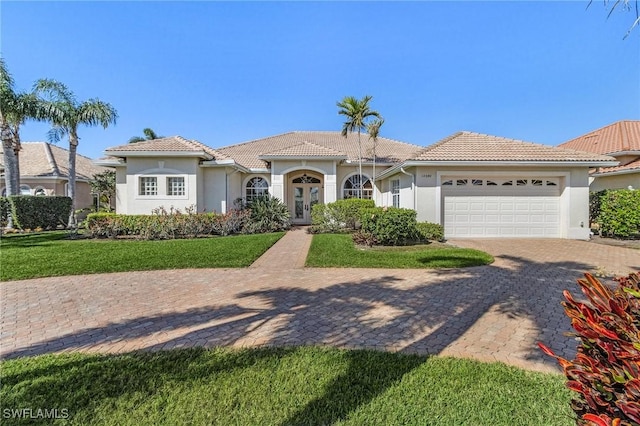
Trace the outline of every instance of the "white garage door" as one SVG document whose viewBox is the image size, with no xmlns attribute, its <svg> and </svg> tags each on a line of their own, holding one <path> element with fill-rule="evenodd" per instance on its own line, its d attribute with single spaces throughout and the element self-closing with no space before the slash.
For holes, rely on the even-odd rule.
<svg viewBox="0 0 640 426">
<path fill-rule="evenodd" d="M 444 218 L 445 236 L 449 238 L 456 237 L 541 237 L 552 238 L 561 236 L 560 178 L 517 178 L 486 178 L 448 177 L 442 179 L 442 189 L 444 200 Z"/>
</svg>

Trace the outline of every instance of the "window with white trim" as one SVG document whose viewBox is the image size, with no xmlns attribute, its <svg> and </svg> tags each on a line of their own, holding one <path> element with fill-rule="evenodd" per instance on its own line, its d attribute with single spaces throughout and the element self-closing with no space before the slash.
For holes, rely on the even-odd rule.
<svg viewBox="0 0 640 426">
<path fill-rule="evenodd" d="M 167 196 L 183 196 L 186 194 L 185 185 L 185 177 L 167 177 Z"/>
<path fill-rule="evenodd" d="M 372 199 L 373 192 L 373 188 L 371 180 L 365 175 L 361 175 L 364 181 L 364 183 L 361 188 L 360 181 L 360 175 L 356 174 L 349 177 L 345 182 L 343 188 L 343 199 L 355 198 Z"/>
<path fill-rule="evenodd" d="M 139 195 L 144 196 L 153 196 L 157 195 L 158 189 L 157 181 L 157 177 L 150 177 L 139 177 Z"/>
<path fill-rule="evenodd" d="M 398 179 L 394 179 L 396 180 L 391 180 L 391 187 L 392 203 L 393 207 L 399 208 L 400 206 L 400 180 Z"/>
<path fill-rule="evenodd" d="M 267 180 L 261 177 L 254 177 L 249 180 L 246 185 L 245 192 L 245 198 L 247 203 L 251 203 L 254 199 L 259 197 L 268 195 L 268 184 Z"/>
</svg>

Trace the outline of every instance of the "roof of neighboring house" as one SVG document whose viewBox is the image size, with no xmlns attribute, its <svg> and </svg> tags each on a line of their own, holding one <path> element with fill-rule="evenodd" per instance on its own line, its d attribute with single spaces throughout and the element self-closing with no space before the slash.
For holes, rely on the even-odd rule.
<svg viewBox="0 0 640 426">
<path fill-rule="evenodd" d="M 562 148 L 567 148 L 603 154 L 612 154 L 632 151 L 636 151 L 640 152 L 640 120 L 623 120 L 598 129 L 559 145 Z"/>
<path fill-rule="evenodd" d="M 69 152 L 68 150 L 46 142 L 23 142 L 21 150 L 19 154 L 19 164 L 21 177 L 68 177 L 68 171 L 69 165 L 68 158 Z M 94 175 L 109 170 L 106 168 L 94 165 L 91 159 L 82 155 L 76 154 L 76 178 L 90 180 Z M 4 158 L 2 152 L 0 152 L 0 164 L 4 164 Z"/>
<path fill-rule="evenodd" d="M 218 151 L 207 146 L 196 140 L 189 140 L 179 136 L 171 136 L 162 138 L 131 143 L 106 149 L 105 153 L 115 157 L 121 157 L 133 154 L 154 153 L 166 152 L 169 153 L 181 152 L 192 153 L 196 156 L 210 157 L 214 159 L 227 159 L 228 157 Z"/>
<path fill-rule="evenodd" d="M 633 173 L 637 172 L 640 173 L 640 156 L 638 159 L 634 160 L 627 164 L 613 167 L 605 167 L 599 168 L 594 171 L 593 175 L 601 175 L 605 174 L 626 172 L 627 173 Z"/>
<path fill-rule="evenodd" d="M 512 161 L 545 162 L 551 161 L 566 162 L 583 162 L 588 161 L 606 162 L 615 161 L 614 158 L 597 154 L 569 149 L 560 148 L 478 133 L 462 131 L 445 138 L 436 143 L 425 148 L 409 159 L 413 161 Z"/>
<path fill-rule="evenodd" d="M 306 157 L 326 157 L 331 156 L 342 157 L 347 160 L 358 160 L 358 133 L 350 133 L 344 138 L 340 132 L 324 131 L 296 131 L 220 148 L 219 151 L 243 166 L 249 168 L 265 168 L 266 164 L 259 157 L 269 158 L 271 156 L 280 158 L 289 156 L 293 158 Z M 419 151 L 422 147 L 386 138 L 378 137 L 376 147 L 376 163 L 393 163 L 404 160 Z M 373 161 L 373 140 L 369 138 L 368 133 L 363 133 L 360 138 L 362 146 L 362 157 L 364 161 Z"/>
</svg>

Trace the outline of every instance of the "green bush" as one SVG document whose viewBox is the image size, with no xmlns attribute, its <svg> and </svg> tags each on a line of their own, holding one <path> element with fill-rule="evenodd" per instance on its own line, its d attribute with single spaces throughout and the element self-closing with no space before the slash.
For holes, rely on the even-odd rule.
<svg viewBox="0 0 640 426">
<path fill-rule="evenodd" d="M 589 222 L 591 226 L 597 223 L 597 219 L 600 213 L 600 209 L 602 197 L 607 193 L 607 190 L 604 190 L 596 192 L 589 192 Z"/>
<path fill-rule="evenodd" d="M 353 199 L 345 199 L 326 204 L 317 204 L 313 206 L 311 213 L 312 221 L 311 232 L 320 233 L 330 233 L 352 231 L 358 228 L 362 209 L 374 208 L 375 204 L 373 200 L 351 198 Z"/>
<path fill-rule="evenodd" d="M 416 226 L 421 239 L 428 241 L 437 241 L 441 242 L 444 241 L 444 227 L 439 224 L 428 222 L 417 222 Z"/>
<path fill-rule="evenodd" d="M 7 197 L 11 207 L 11 212 L 14 227 L 21 229 L 34 229 L 38 228 L 47 229 L 56 229 L 59 225 L 66 226 L 70 215 L 72 202 L 70 197 L 62 196 L 42 196 L 21 195 Z"/>
<path fill-rule="evenodd" d="M 551 349 L 540 343 L 540 348 L 547 354 L 557 359 L 567 378 L 566 386 L 577 394 L 570 405 L 578 417 L 577 425 L 640 425 L 640 331 L 640 275 L 633 273 L 627 277 L 617 278 L 618 286 L 614 291 L 589 274 L 585 274 L 585 279 L 578 280 L 582 292 L 588 299 L 587 303 L 576 301 L 568 291 L 563 292 L 566 300 L 563 305 L 580 342 L 575 359 L 570 361 L 554 354 Z"/>
<path fill-rule="evenodd" d="M 258 197 L 246 206 L 250 209 L 250 220 L 247 226 L 249 233 L 258 233 L 282 231 L 290 228 L 290 213 L 288 207 L 279 199 L 270 195 Z"/>
<path fill-rule="evenodd" d="M 86 221 L 87 235 L 96 238 L 114 238 L 122 236 L 131 236 L 146 240 L 189 238 L 211 235 L 227 235 L 243 233 L 248 233 L 251 210 L 232 210 L 225 214 L 205 213 L 196 213 L 187 208 L 186 214 L 172 208 L 168 211 L 161 207 L 154 210 L 152 215 L 123 215 L 103 212 L 89 214 Z"/>
<path fill-rule="evenodd" d="M 603 193 L 600 197 L 599 213 L 596 221 L 599 229 L 602 235 L 623 238 L 628 238 L 640 235 L 640 190 L 625 190 L 610 190 Z"/>
<path fill-rule="evenodd" d="M 361 210 L 361 217 L 362 231 L 373 235 L 380 245 L 404 245 L 418 241 L 420 237 L 416 224 L 416 212 L 411 209 L 387 207 L 378 207 Z"/>
<path fill-rule="evenodd" d="M 3 228 L 7 226 L 8 219 L 10 212 L 10 204 L 7 198 L 5 197 L 0 197 L 0 228 Z"/>
</svg>

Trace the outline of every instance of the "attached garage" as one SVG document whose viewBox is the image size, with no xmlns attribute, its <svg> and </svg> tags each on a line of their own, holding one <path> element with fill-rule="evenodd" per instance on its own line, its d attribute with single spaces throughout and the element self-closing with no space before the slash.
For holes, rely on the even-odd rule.
<svg viewBox="0 0 640 426">
<path fill-rule="evenodd" d="M 528 177 L 518 176 L 497 178 L 489 177 L 445 176 L 442 181 L 442 189 L 445 233 L 447 238 L 460 237 L 522 237 L 557 238 L 562 236 L 561 181 L 561 177 Z"/>
</svg>

